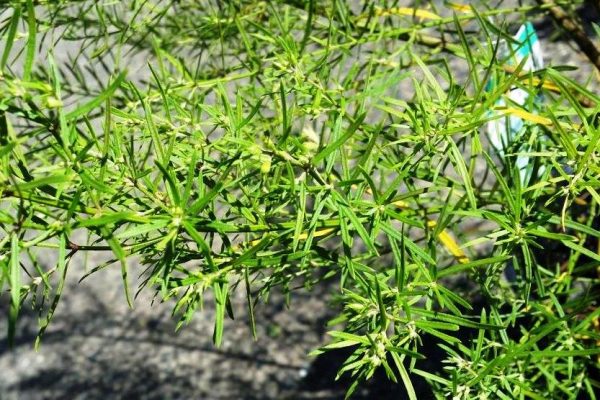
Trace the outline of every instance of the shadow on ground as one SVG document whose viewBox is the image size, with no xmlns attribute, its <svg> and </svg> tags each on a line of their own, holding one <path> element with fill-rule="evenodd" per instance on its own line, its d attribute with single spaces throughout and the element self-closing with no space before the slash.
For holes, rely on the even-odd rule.
<svg viewBox="0 0 600 400">
<path fill-rule="evenodd" d="M 238 311 L 240 318 L 226 323 L 225 337 L 221 349 L 212 345 L 212 309 L 210 304 L 192 320 L 191 324 L 176 333 L 169 303 L 150 306 L 151 298 L 139 299 L 134 310 L 127 309 L 119 283 L 118 271 L 102 271 L 101 275 L 79 285 L 71 282 L 43 339 L 41 348 L 37 352 L 32 348 L 37 332 L 37 314 L 26 310 L 20 316 L 14 350 L 8 348 L 5 317 L 0 319 L 0 398 L 5 399 L 117 399 L 185 399 L 194 398 L 223 399 L 227 398 L 264 399 L 292 396 L 310 362 L 306 354 L 321 343 L 326 310 L 324 296 L 296 295 L 298 307 L 291 311 L 285 309 L 283 299 L 275 297 L 272 303 L 261 308 L 257 316 L 260 320 L 259 340 L 253 341 L 243 310 Z M 2 308 L 9 302 L 1 301 Z"/>
<path fill-rule="evenodd" d="M 346 377 L 336 382 L 335 375 L 348 354 L 344 351 L 329 353 L 314 359 L 306 355 L 324 342 L 325 325 L 329 317 L 327 287 L 316 287 L 312 294 L 296 293 L 292 298 L 292 307 L 286 309 L 282 296 L 275 295 L 270 303 L 258 308 L 258 341 L 253 341 L 242 310 L 239 318 L 226 324 L 224 345 L 218 349 L 212 345 L 212 311 L 209 303 L 203 312 L 197 315 L 190 325 L 175 333 L 175 323 L 170 314 L 170 304 L 156 304 L 150 308 L 151 298 L 140 299 L 134 310 L 128 310 L 122 297 L 119 271 L 102 271 L 104 275 L 78 285 L 72 282 L 65 292 L 54 320 L 45 335 L 40 349 L 36 352 L 33 347 L 37 331 L 37 314 L 24 309 L 19 321 L 15 347 L 12 351 L 7 346 L 5 318 L 0 319 L 0 371 L 0 399 L 48 399 L 300 399 L 342 399 L 350 382 Z M 403 386 L 390 382 L 382 372 L 366 385 L 357 390 L 355 399 L 406 399 Z M 416 379 L 415 383 L 421 399 L 431 398 L 424 385 Z"/>
</svg>

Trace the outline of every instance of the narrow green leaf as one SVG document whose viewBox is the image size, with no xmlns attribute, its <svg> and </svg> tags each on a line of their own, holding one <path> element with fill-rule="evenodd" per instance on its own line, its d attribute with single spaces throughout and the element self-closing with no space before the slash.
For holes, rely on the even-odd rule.
<svg viewBox="0 0 600 400">
<path fill-rule="evenodd" d="M 600 347 L 596 348 L 583 349 L 571 350 L 560 350 L 552 349 L 535 351 L 527 352 L 519 354 L 519 357 L 531 357 L 535 360 L 543 358 L 554 358 L 579 357 L 583 357 L 600 354 Z"/>
<path fill-rule="evenodd" d="M 367 115 L 364 113 L 359 115 L 342 136 L 339 137 L 336 141 L 325 147 L 318 153 L 314 156 L 312 161 L 314 165 L 325 159 L 329 155 L 344 145 L 344 143 L 350 139 L 361 125 Z"/>
<path fill-rule="evenodd" d="M 27 0 L 27 16 L 28 34 L 26 46 L 26 55 L 23 72 L 23 81 L 29 81 L 30 79 L 32 69 L 35 58 L 37 28 L 36 23 L 35 8 L 32 0 Z"/>
<path fill-rule="evenodd" d="M 347 332 L 339 331 L 330 331 L 326 333 L 334 338 L 346 341 L 351 341 L 357 344 L 370 345 L 371 343 L 367 337 L 353 334 Z"/>
<path fill-rule="evenodd" d="M 124 80 L 127 72 L 122 72 L 114 79 L 108 88 L 107 88 L 94 99 L 84 104 L 69 112 L 64 115 L 66 122 L 74 121 L 83 116 L 102 105 L 120 86 Z"/>
<path fill-rule="evenodd" d="M 15 191 L 21 191 L 25 192 L 40 187 L 44 186 L 51 185 L 63 184 L 71 181 L 71 176 L 58 174 L 45 177 L 38 178 L 24 183 L 20 183 L 15 186 Z"/>
<path fill-rule="evenodd" d="M 126 299 L 128 304 L 130 308 L 133 308 L 133 304 L 132 299 L 130 293 L 128 279 L 128 269 L 127 265 L 126 254 L 124 250 L 120 244 L 111 234 L 107 234 L 106 229 L 103 229 L 103 232 L 106 237 L 106 241 L 115 255 L 119 261 L 121 265 L 121 272 L 124 290 Z"/>
<path fill-rule="evenodd" d="M 121 240 L 132 238 L 152 232 L 156 231 L 167 226 L 170 222 L 170 220 L 164 217 L 163 219 L 156 221 L 138 225 L 134 225 L 130 228 L 116 234 L 115 238 Z"/>
<path fill-rule="evenodd" d="M 9 267 L 9 284 L 11 292 L 11 300 L 9 312 L 8 337 L 9 346 L 12 348 L 14 345 L 15 334 L 16 328 L 16 324 L 20 309 L 21 274 L 20 257 L 20 251 L 19 240 L 17 234 L 13 233 L 11 239 L 11 247 Z"/>
<path fill-rule="evenodd" d="M 465 263 L 458 264 L 438 271 L 437 278 L 441 278 L 465 271 L 473 270 L 478 268 L 496 264 L 504 262 L 513 257 L 509 255 L 502 255 L 476 260 Z"/>
<path fill-rule="evenodd" d="M 594 253 L 596 252 L 591 251 L 584 247 L 574 242 L 570 241 L 562 241 L 563 244 L 568 247 L 575 251 L 584 255 L 598 262 L 600 262 L 600 254 Z"/>
<path fill-rule="evenodd" d="M 254 309 L 254 302 L 252 297 L 250 280 L 249 277 L 249 269 L 247 266 L 244 270 L 244 279 L 246 291 L 246 299 L 248 308 L 248 312 L 250 320 L 251 329 L 254 340 L 257 340 L 257 334 L 255 318 Z"/>
<path fill-rule="evenodd" d="M 392 357 L 397 368 L 400 374 L 401 379 L 404 385 L 410 400 L 418 400 L 416 393 L 404 364 L 402 359 L 396 352 L 391 352 Z"/>
<path fill-rule="evenodd" d="M 136 213 L 128 211 L 121 211 L 123 212 L 118 212 L 85 219 L 81 219 L 76 223 L 77 227 L 100 227 L 108 225 L 126 221 L 131 222 L 144 223 L 150 223 L 150 218 L 141 216 Z"/>
<path fill-rule="evenodd" d="M 498 325 L 487 323 L 482 323 L 474 321 L 461 317 L 449 314 L 438 312 L 430 311 L 423 309 L 414 309 L 413 312 L 424 316 L 428 318 L 428 320 L 437 320 L 466 327 L 478 329 L 499 330 L 505 329 L 506 327 Z"/>
<path fill-rule="evenodd" d="M 204 255 L 210 268 L 213 272 L 217 270 L 217 268 L 213 261 L 211 253 L 211 249 L 202 236 L 194 227 L 189 221 L 185 220 L 182 223 L 183 227 L 197 244 Z"/>
<path fill-rule="evenodd" d="M 6 145 L 2 146 L 0 146 L 0 157 L 2 157 L 9 153 L 15 148 L 17 143 L 15 142 L 11 142 Z"/>
<path fill-rule="evenodd" d="M 469 173 L 467 168 L 462 154 L 451 137 L 448 137 L 448 144 L 449 144 L 453 160 L 458 173 L 461 177 L 463 181 L 465 190 L 470 203 L 472 209 L 477 209 L 477 204 L 473 187 L 472 182 L 472 178 Z"/>
<path fill-rule="evenodd" d="M 155 164 L 161 172 L 167 183 L 168 188 L 168 192 L 173 206 L 181 206 L 181 196 L 179 192 L 178 186 L 175 179 L 169 170 L 159 162 L 155 160 Z"/>
<path fill-rule="evenodd" d="M 339 204 L 339 211 L 341 215 L 346 217 L 350 219 L 352 226 L 356 231 L 360 237 L 363 241 L 366 247 L 374 254 L 378 254 L 376 247 L 369 234 L 365 229 L 363 224 L 350 207 L 342 206 L 344 205 Z"/>
<path fill-rule="evenodd" d="M 66 281 L 66 277 L 68 266 L 66 250 L 67 250 L 67 243 L 66 234 L 62 233 L 59 238 L 59 249 L 57 269 L 59 276 L 59 281 L 54 296 L 53 300 L 47 313 L 43 321 L 40 325 L 35 344 L 35 348 L 39 349 L 43 336 L 53 317 L 60 300 Z"/>
<path fill-rule="evenodd" d="M 215 295 L 215 303 L 216 307 L 215 314 L 215 325 L 213 335 L 213 343 L 219 348 L 222 342 L 224 326 L 224 321 L 225 313 L 227 305 L 228 297 L 228 284 L 226 283 L 216 282 L 213 287 Z"/>
<path fill-rule="evenodd" d="M 2 54 L 2 58 L 0 60 L 0 72 L 3 72 L 4 70 L 14 43 L 19 21 L 21 17 L 21 5 L 15 5 L 13 11 L 9 27 L 8 32 L 4 41 L 5 45 L 4 50 Z"/>
</svg>

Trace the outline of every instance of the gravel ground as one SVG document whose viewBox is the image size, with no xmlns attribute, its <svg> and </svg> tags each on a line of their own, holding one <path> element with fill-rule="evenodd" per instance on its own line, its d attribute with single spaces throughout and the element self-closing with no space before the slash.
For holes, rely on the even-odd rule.
<svg viewBox="0 0 600 400">
<path fill-rule="evenodd" d="M 37 332 L 36 315 L 25 313 L 19 321 L 18 341 L 14 351 L 7 350 L 5 337 L 0 342 L 0 399 L 60 399 L 65 398 L 88 399 L 112 398 L 171 399 L 205 398 L 218 399 L 241 398 L 279 398 L 298 389 L 298 382 L 309 366 L 306 354 L 321 342 L 326 314 L 326 297 L 320 287 L 310 296 L 299 294 L 293 298 L 292 310 L 285 310 L 281 296 L 276 295 L 269 306 L 258 308 L 258 340 L 253 342 L 246 318 L 228 322 L 222 348 L 216 349 L 212 344 L 212 309 L 207 305 L 205 312 L 198 313 L 190 325 L 174 334 L 175 324 L 170 315 L 171 304 L 151 304 L 151 298 L 145 293 L 137 299 L 133 311 L 126 306 L 118 269 L 106 269 L 80 284 L 76 283 L 82 264 L 75 261 L 71 266 L 71 280 L 38 352 L 31 347 Z M 237 314 L 245 315 L 240 298 Z M 6 320 L 2 319 L 0 331 L 6 333 Z"/>
<path fill-rule="evenodd" d="M 226 322 L 224 343 L 219 350 L 212 345 L 212 309 L 208 303 L 204 312 L 197 313 L 190 325 L 175 333 L 170 304 L 151 304 L 150 293 L 141 293 L 132 310 L 127 307 L 122 290 L 118 268 L 109 268 L 82 282 L 76 282 L 84 272 L 82 261 L 76 259 L 71 263 L 70 280 L 39 351 L 32 349 L 37 329 L 37 315 L 25 311 L 19 321 L 17 343 L 13 351 L 7 349 L 5 317 L 0 320 L 0 400 L 31 399 L 252 399 L 343 398 L 343 382 L 334 386 L 330 381 L 344 354 L 335 354 L 328 358 L 310 359 L 306 353 L 325 342 L 325 323 L 332 314 L 328 305 L 332 284 L 319 285 L 311 294 L 300 292 L 293 295 L 290 309 L 285 308 L 281 295 L 275 294 L 268 305 L 259 306 L 257 310 L 258 340 L 253 342 L 246 318 L 242 297 L 236 303 L 238 319 Z M 580 65 L 575 75 L 581 81 L 592 75 L 591 66 L 566 41 L 550 42 L 552 24 L 539 23 L 547 65 Z M 377 380 L 357 394 L 357 398 L 403 398 L 401 389 L 382 380 Z M 6 313 L 7 298 L 1 298 L 0 312 Z M 98 264 L 91 260 L 89 265 Z"/>
</svg>

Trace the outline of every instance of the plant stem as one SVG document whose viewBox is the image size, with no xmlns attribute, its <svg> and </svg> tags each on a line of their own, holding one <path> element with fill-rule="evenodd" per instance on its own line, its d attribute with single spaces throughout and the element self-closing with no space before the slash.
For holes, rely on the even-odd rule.
<svg viewBox="0 0 600 400">
<path fill-rule="evenodd" d="M 593 41 L 589 38 L 584 29 L 578 21 L 567 13 L 561 6 L 553 5 L 553 2 L 549 0 L 536 0 L 541 5 L 545 5 L 549 6 L 548 10 L 553 18 L 563 29 L 569 33 L 580 49 L 588 58 L 595 67 L 600 71 L 600 51 Z"/>
</svg>

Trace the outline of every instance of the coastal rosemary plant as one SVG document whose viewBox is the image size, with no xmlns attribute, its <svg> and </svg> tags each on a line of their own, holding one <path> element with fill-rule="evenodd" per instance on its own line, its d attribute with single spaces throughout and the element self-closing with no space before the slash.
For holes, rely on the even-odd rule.
<svg viewBox="0 0 600 400">
<path fill-rule="evenodd" d="M 153 291 L 172 304 L 181 328 L 209 298 L 215 305 L 214 343 L 218 346 L 225 334 L 234 290 L 245 292 L 251 332 L 255 331 L 254 311 L 275 287 L 292 296 L 323 281 L 331 282 L 333 318 L 328 342 L 313 355 L 345 347 L 353 350 L 339 372 L 353 377 L 348 394 L 380 368 L 406 388 L 408 398 L 417 399 L 412 380 L 425 379 L 438 399 L 594 398 L 598 389 L 600 228 L 597 215 L 600 202 L 600 131 L 598 124 L 597 70 L 591 76 L 573 75 L 575 67 L 556 65 L 530 72 L 503 53 L 520 24 L 545 18 L 554 6 L 573 16 L 581 2 L 485 1 L 466 3 L 445 1 L 337 0 L 222 1 L 202 0 L 47 0 L 5 0 L 0 7 L 0 289 L 10 303 L 8 339 L 13 340 L 20 310 L 25 305 L 39 311 L 40 341 L 57 308 L 67 274 L 84 274 L 68 268 L 71 258 L 81 252 L 107 252 L 112 260 L 90 268 L 86 280 L 101 268 L 121 268 L 125 302 L 133 303 L 132 276 L 141 278 L 141 290 Z M 489 123 L 517 117 L 524 122 L 502 153 L 489 144 Z M 442 368 L 430 371 L 421 367 L 427 345 L 443 351 Z M 516 87 L 529 94 L 525 104 L 512 103 L 507 94 Z M 514 160 L 527 155 L 526 179 Z M 59 261 L 50 267 L 42 260 L 51 252 Z"/>
</svg>

